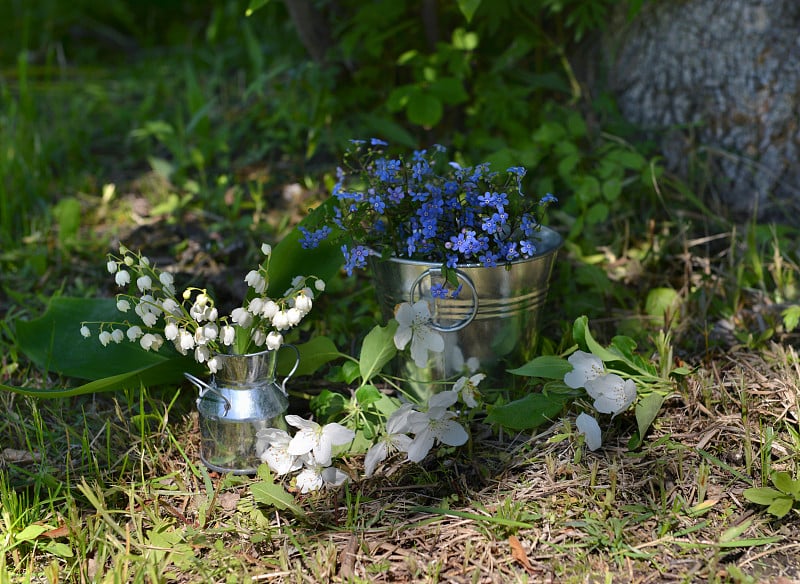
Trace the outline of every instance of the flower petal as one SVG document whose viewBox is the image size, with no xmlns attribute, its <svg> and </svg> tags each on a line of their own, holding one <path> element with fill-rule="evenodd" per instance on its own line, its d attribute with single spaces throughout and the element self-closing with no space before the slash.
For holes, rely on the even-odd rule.
<svg viewBox="0 0 800 584">
<path fill-rule="evenodd" d="M 385 440 L 381 440 L 370 447 L 365 456 L 364 465 L 364 473 L 366 477 L 371 477 L 373 474 L 379 463 L 386 459 L 388 455 L 388 444 Z"/>
<path fill-rule="evenodd" d="M 564 380 L 565 384 L 574 389 L 584 387 L 587 382 L 594 379 L 603 373 L 603 365 L 602 360 L 590 353 L 578 350 L 568 358 L 568 362 L 573 365 L 573 370 L 564 375 Z"/>
<path fill-rule="evenodd" d="M 576 424 L 579 434 L 584 434 L 586 446 L 593 452 L 602 446 L 602 434 L 598 423 L 595 418 L 590 415 L 582 412 L 576 419 Z"/>
<path fill-rule="evenodd" d="M 436 437 L 443 443 L 452 446 L 459 446 L 467 442 L 468 438 L 468 435 L 466 431 L 459 423 L 452 420 L 447 420 L 437 425 L 435 433 Z"/>
<path fill-rule="evenodd" d="M 420 433 L 410 442 L 407 454 L 407 459 L 412 462 L 420 462 L 425 458 L 433 446 L 434 444 L 434 436 L 427 428 Z"/>
</svg>

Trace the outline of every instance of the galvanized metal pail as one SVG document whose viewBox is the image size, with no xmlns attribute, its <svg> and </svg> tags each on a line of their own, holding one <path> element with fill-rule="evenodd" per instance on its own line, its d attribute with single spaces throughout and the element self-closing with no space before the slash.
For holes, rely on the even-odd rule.
<svg viewBox="0 0 800 584">
<path fill-rule="evenodd" d="M 440 263 L 393 258 L 385 261 L 370 257 L 374 285 L 384 318 L 391 319 L 398 303 L 427 299 L 432 315 L 431 326 L 442 334 L 445 342 L 444 353 L 430 352 L 428 363 L 420 368 L 410 359 L 397 359 L 396 374 L 410 380 L 411 391 L 423 398 L 437 391 L 435 383 L 467 372 L 470 366 L 488 373 L 496 384 L 507 378 L 506 369 L 520 366 L 534 357 L 540 313 L 546 299 L 551 274 L 563 239 L 558 233 L 543 226 L 538 235 L 536 256 L 496 267 L 485 267 L 479 264 L 458 265 L 456 275 L 462 287 L 457 298 L 434 299 L 430 292 L 432 284 L 444 282 Z"/>
<path fill-rule="evenodd" d="M 286 429 L 284 415 L 289 407 L 285 384 L 299 365 L 299 352 L 293 345 L 283 345 L 294 349 L 297 355 L 294 367 L 280 384 L 276 381 L 277 350 L 270 350 L 245 355 L 217 354 L 219 366 L 209 384 L 186 372 L 185 377 L 199 389 L 197 401 L 201 438 L 200 459 L 207 467 L 220 473 L 254 474 L 261 463 L 261 454 L 267 445 L 261 443 L 257 435 L 260 430 L 268 428 Z"/>
</svg>

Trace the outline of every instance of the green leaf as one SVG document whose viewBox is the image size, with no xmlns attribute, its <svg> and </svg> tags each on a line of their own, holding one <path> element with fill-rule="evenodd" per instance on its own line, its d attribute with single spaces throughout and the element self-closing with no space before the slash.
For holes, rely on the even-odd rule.
<svg viewBox="0 0 800 584">
<path fill-rule="evenodd" d="M 481 0 L 457 0 L 459 9 L 469 24 L 471 22 L 474 15 L 476 11 L 479 7 L 481 3 Z"/>
<path fill-rule="evenodd" d="M 57 221 L 59 229 L 58 234 L 59 242 L 63 243 L 73 239 L 77 236 L 80 226 L 82 218 L 82 211 L 80 202 L 75 197 L 68 197 L 59 201 L 53 208 L 53 213 Z"/>
<path fill-rule="evenodd" d="M 363 341 L 359 361 L 359 367 L 363 383 L 367 383 L 375 375 L 380 372 L 387 363 L 396 355 L 397 351 L 393 338 L 398 326 L 397 322 L 392 320 L 385 327 L 375 326 L 367 335 Z"/>
<path fill-rule="evenodd" d="M 350 384 L 354 382 L 360 375 L 360 372 L 358 363 L 351 361 L 346 361 L 342 366 L 342 372 L 344 379 L 345 383 Z"/>
<path fill-rule="evenodd" d="M 248 17 L 251 16 L 254 12 L 269 3 L 270 0 L 250 0 L 247 8 L 244 14 Z"/>
<path fill-rule="evenodd" d="M 785 496 L 781 492 L 769 487 L 752 487 L 744 490 L 743 494 L 746 499 L 754 503 L 761 505 L 771 505 L 775 499 Z"/>
<path fill-rule="evenodd" d="M 642 398 L 636 405 L 635 410 L 635 414 L 637 422 L 639 441 L 643 440 L 646 433 L 657 416 L 666 397 L 658 392 L 653 392 Z"/>
<path fill-rule="evenodd" d="M 50 528 L 42 525 L 33 524 L 28 526 L 14 536 L 17 541 L 31 541 L 35 540 Z"/>
<path fill-rule="evenodd" d="M 326 421 L 332 420 L 346 408 L 348 404 L 347 398 L 339 393 L 324 389 L 318 395 L 311 398 L 309 405 L 315 416 L 321 420 Z"/>
<path fill-rule="evenodd" d="M 794 496 L 797 492 L 800 485 L 800 481 L 794 481 L 789 473 L 784 471 L 777 472 L 772 475 L 771 480 L 774 486 L 783 493 Z"/>
<path fill-rule="evenodd" d="M 168 381 L 179 379 L 192 359 L 179 354 L 166 344 L 159 353 L 143 350 L 138 343 L 125 342 L 102 347 L 96 336 L 86 339 L 81 336 L 79 330 L 82 321 L 119 322 L 124 315 L 117 310 L 115 299 L 94 299 L 59 297 L 51 301 L 44 315 L 34 320 L 18 322 L 16 327 L 17 339 L 20 348 L 38 367 L 74 378 L 96 380 L 142 369 L 174 360 L 181 364 L 182 369 Z"/>
<path fill-rule="evenodd" d="M 489 408 L 487 421 L 514 430 L 522 430 L 534 428 L 551 421 L 559 414 L 570 397 L 566 394 L 552 394 L 532 393 L 522 398 L 503 405 Z"/>
<path fill-rule="evenodd" d="M 381 392 L 373 385 L 365 385 L 357 389 L 355 394 L 357 402 L 362 406 L 367 406 L 379 401 L 382 396 Z"/>
<path fill-rule="evenodd" d="M 312 375 L 317 372 L 319 368 L 328 363 L 342 357 L 331 339 L 325 336 L 317 336 L 305 343 L 297 345 L 300 356 L 300 361 L 294 376 Z M 283 349 L 278 354 L 277 369 L 278 375 L 287 375 L 295 363 L 296 355 L 291 349 Z"/>
<path fill-rule="evenodd" d="M 598 357 L 605 362 L 619 360 L 619 356 L 605 348 L 596 341 L 591 334 L 588 323 L 588 317 L 584 315 L 576 319 L 573 326 L 573 337 L 584 349 Z"/>
<path fill-rule="evenodd" d="M 792 331 L 797 328 L 797 327 L 800 322 L 800 305 L 794 305 L 788 307 L 781 313 L 785 329 L 787 333 Z"/>
<path fill-rule="evenodd" d="M 790 512 L 793 506 L 794 500 L 792 497 L 784 495 L 774 500 L 767 509 L 767 512 L 773 515 L 777 518 L 781 518 Z"/>
<path fill-rule="evenodd" d="M 675 314 L 680 304 L 680 297 L 677 291 L 671 288 L 660 287 L 651 289 L 648 293 L 645 304 L 645 311 L 649 316 L 663 319 L 666 313 Z"/>
<path fill-rule="evenodd" d="M 422 91 L 417 91 L 409 95 L 406 110 L 406 114 L 409 121 L 414 124 L 427 128 L 435 126 L 441 120 L 443 113 L 443 106 L 441 100 L 432 94 Z"/>
<path fill-rule="evenodd" d="M 302 510 L 297 504 L 293 496 L 289 493 L 280 485 L 273 482 L 271 478 L 256 482 L 251 485 L 251 491 L 256 502 L 265 505 L 274 507 L 280 510 L 289 510 L 299 516 L 303 514 Z"/>
<path fill-rule="evenodd" d="M 520 376 L 537 377 L 551 379 L 561 379 L 574 368 L 568 361 L 560 357 L 548 355 L 537 357 L 520 367 L 508 371 L 509 373 Z"/>
<path fill-rule="evenodd" d="M 617 335 L 612 340 L 609 350 L 623 357 L 628 361 L 633 361 L 635 357 L 634 353 L 637 345 L 633 339 L 627 336 L 621 335 Z"/>
<path fill-rule="evenodd" d="M 290 287 L 292 279 L 298 275 L 315 276 L 327 281 L 338 273 L 344 261 L 339 245 L 335 241 L 334 232 L 315 249 L 303 249 L 300 243 L 303 234 L 298 230 L 300 226 L 313 230 L 323 222 L 328 212 L 332 212 L 336 197 L 332 197 L 316 208 L 294 229 L 289 233 L 273 248 L 268 269 L 269 279 L 268 294 L 273 297 L 279 296 Z"/>
<path fill-rule="evenodd" d="M 429 91 L 444 103 L 450 105 L 456 105 L 464 102 L 468 100 L 469 96 L 464 88 L 463 84 L 459 79 L 452 77 L 441 77 L 430 84 Z"/>
</svg>

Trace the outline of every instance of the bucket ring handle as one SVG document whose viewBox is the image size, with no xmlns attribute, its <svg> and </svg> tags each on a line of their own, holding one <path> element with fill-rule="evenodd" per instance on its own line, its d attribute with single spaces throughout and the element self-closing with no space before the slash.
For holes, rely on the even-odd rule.
<svg viewBox="0 0 800 584">
<path fill-rule="evenodd" d="M 187 372 L 184 372 L 184 377 L 194 385 L 196 386 L 199 392 L 195 403 L 199 406 L 202 399 L 208 392 L 213 393 L 225 402 L 224 409 L 224 413 L 226 416 L 231 407 L 231 403 L 226 396 L 217 390 L 214 386 L 210 385 L 197 377 Z"/>
<path fill-rule="evenodd" d="M 473 300 L 470 312 L 466 317 L 452 325 L 441 325 L 433 317 L 429 324 L 435 330 L 441 332 L 456 332 L 468 326 L 475 318 L 477 314 L 479 306 L 479 301 L 476 288 L 471 278 L 465 273 L 458 269 L 453 269 L 457 279 L 471 290 Z M 441 276 L 442 268 L 429 268 L 420 274 L 412 284 L 410 288 L 410 299 L 412 304 L 416 302 L 416 298 L 417 292 L 422 298 L 421 287 L 422 281 L 427 277 L 431 278 L 436 275 Z"/>
</svg>

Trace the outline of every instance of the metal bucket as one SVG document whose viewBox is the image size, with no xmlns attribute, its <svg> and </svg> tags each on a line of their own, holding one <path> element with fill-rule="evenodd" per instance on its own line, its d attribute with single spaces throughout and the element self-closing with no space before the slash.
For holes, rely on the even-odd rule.
<svg viewBox="0 0 800 584">
<path fill-rule="evenodd" d="M 217 358 L 219 362 L 218 370 L 209 384 L 186 372 L 185 377 L 199 389 L 197 404 L 201 437 L 200 459 L 210 469 L 221 473 L 254 474 L 261 463 L 261 455 L 266 446 L 256 437 L 260 429 L 271 428 L 286 429 L 284 415 L 288 408 L 288 400 L 285 385 L 299 364 L 299 353 L 295 346 L 285 344 L 297 353 L 297 359 L 292 370 L 280 384 L 276 380 L 277 350 L 241 355 L 219 354 Z"/>
<path fill-rule="evenodd" d="M 551 274 L 563 239 L 558 233 L 543 226 L 536 242 L 538 252 L 536 256 L 496 267 L 485 267 L 479 264 L 458 265 L 456 274 L 462 289 L 456 299 L 432 298 L 430 291 L 433 283 L 444 283 L 440 263 L 397 259 L 382 260 L 370 258 L 376 293 L 384 318 L 388 320 L 394 316 L 395 305 L 426 298 L 431 308 L 432 318 L 431 326 L 442 334 L 445 342 L 444 353 L 430 353 L 426 367 L 418 367 L 411 359 L 397 358 L 396 373 L 410 381 L 411 390 L 423 399 L 437 390 L 435 383 L 467 372 L 469 366 L 478 365 L 478 370 L 487 373 L 496 384 L 507 380 L 506 369 L 520 366 L 534 357 L 541 309 L 546 299 Z"/>
</svg>

